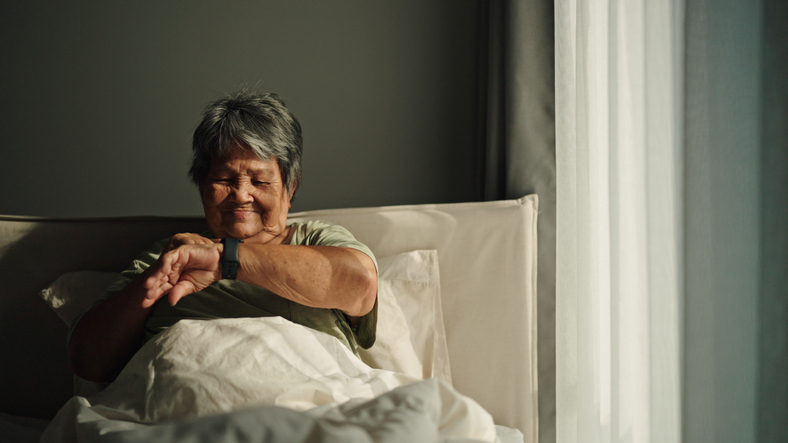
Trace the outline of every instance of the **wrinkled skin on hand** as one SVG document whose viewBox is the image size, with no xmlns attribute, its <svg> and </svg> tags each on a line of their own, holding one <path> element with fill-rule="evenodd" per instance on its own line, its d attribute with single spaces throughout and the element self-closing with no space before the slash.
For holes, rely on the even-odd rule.
<svg viewBox="0 0 788 443">
<path fill-rule="evenodd" d="M 173 236 L 164 248 L 163 253 L 166 253 L 183 245 L 199 245 L 197 244 L 209 245 L 220 242 L 220 239 L 210 239 L 194 233 L 178 233 Z"/>
<path fill-rule="evenodd" d="M 221 258 L 223 250 L 223 244 L 194 234 L 180 234 L 177 239 L 173 237 L 160 258 L 152 267 L 152 271 L 144 283 L 147 292 L 142 304 L 143 308 L 150 307 L 169 292 L 168 299 L 171 305 L 175 305 L 182 297 L 204 289 L 216 281 L 221 280 Z M 169 250 L 170 246 L 176 246 Z"/>
</svg>

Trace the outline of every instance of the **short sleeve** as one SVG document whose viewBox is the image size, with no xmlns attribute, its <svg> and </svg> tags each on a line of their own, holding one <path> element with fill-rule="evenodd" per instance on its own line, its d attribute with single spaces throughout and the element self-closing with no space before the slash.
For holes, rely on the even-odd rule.
<svg viewBox="0 0 788 443">
<path fill-rule="evenodd" d="M 352 248 L 361 251 L 370 257 L 377 268 L 377 262 L 375 257 L 371 250 L 364 244 L 356 239 L 346 228 L 328 222 L 316 220 L 294 225 L 295 231 L 291 239 L 291 244 L 306 245 L 334 246 Z"/>
<path fill-rule="evenodd" d="M 375 265 L 376 271 L 378 267 L 376 259 L 370 248 L 359 241 L 344 227 L 324 221 L 316 220 L 292 225 L 294 232 L 290 243 L 294 245 L 327 246 L 345 247 L 355 249 L 369 256 Z M 341 311 L 336 310 L 337 316 L 341 319 L 343 328 L 351 331 L 358 346 L 364 349 L 368 349 L 374 344 L 376 337 L 377 316 L 378 304 L 376 299 L 373 309 L 368 313 L 360 318 L 359 323 L 355 326 L 351 326 Z"/>
</svg>

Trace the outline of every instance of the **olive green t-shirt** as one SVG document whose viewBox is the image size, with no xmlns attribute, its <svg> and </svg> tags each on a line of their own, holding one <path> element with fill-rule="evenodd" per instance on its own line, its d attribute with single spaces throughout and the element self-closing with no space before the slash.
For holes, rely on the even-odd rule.
<svg viewBox="0 0 788 443">
<path fill-rule="evenodd" d="M 362 317 L 355 327 L 351 327 L 344 314 L 340 310 L 308 307 L 281 297 L 262 287 L 235 280 L 219 280 L 205 289 L 182 298 L 174 307 L 164 299 L 156 304 L 145 326 L 145 336 L 147 340 L 182 319 L 198 319 L 202 320 L 230 318 L 279 316 L 291 321 L 334 336 L 356 354 L 359 346 L 366 349 L 374 344 L 376 334 L 377 312 L 377 301 L 371 312 Z M 374 255 L 368 247 L 355 239 L 350 232 L 343 227 L 322 221 L 310 221 L 291 225 L 293 232 L 289 245 L 315 245 L 353 248 L 367 254 L 377 265 Z M 105 292 L 94 305 L 115 295 L 158 259 L 169 239 L 158 242 L 138 257 Z M 79 319 L 71 325 L 71 332 Z"/>
</svg>

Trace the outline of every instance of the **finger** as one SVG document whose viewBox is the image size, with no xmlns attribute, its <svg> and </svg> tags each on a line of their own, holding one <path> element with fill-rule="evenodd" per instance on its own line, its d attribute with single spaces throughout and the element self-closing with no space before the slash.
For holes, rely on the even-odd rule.
<svg viewBox="0 0 788 443">
<path fill-rule="evenodd" d="M 143 286 L 147 292 L 151 294 L 160 287 L 163 282 L 169 282 L 161 271 L 160 269 L 153 273 L 143 282 Z"/>
<path fill-rule="evenodd" d="M 169 303 L 174 307 L 180 299 L 196 291 L 196 288 L 190 282 L 184 281 L 179 281 L 172 289 L 169 293 Z"/>
<path fill-rule="evenodd" d="M 148 281 L 146 286 L 147 292 L 154 296 L 158 295 L 158 291 L 166 290 L 163 288 L 166 286 L 172 286 L 172 285 L 168 277 L 164 275 L 162 275 L 157 278 Z"/>
<path fill-rule="evenodd" d="M 164 295 L 169 292 L 170 294 L 170 302 L 173 306 L 181 297 L 196 291 L 190 282 L 180 280 L 186 263 L 183 262 L 188 259 L 188 255 L 181 254 L 179 250 L 166 253 L 162 256 L 158 263 L 158 269 L 150 276 L 145 285 L 148 290 L 145 297 L 146 301 L 143 305 L 151 305 L 157 301 Z"/>
<path fill-rule="evenodd" d="M 212 244 L 213 242 L 212 240 L 203 236 L 195 234 L 193 234 L 193 238 L 195 241 L 194 245 L 195 244 L 206 245 Z"/>
<path fill-rule="evenodd" d="M 149 308 L 155 304 L 158 299 L 159 298 L 150 298 L 146 295 L 141 304 L 143 309 L 145 309 Z"/>
<path fill-rule="evenodd" d="M 185 236 L 180 238 L 175 242 L 174 247 L 173 249 L 184 245 L 190 245 L 197 244 L 197 243 L 194 238 L 186 237 Z"/>
<path fill-rule="evenodd" d="M 149 307 L 156 303 L 164 294 L 171 290 L 172 286 L 167 279 L 161 279 L 154 282 L 145 281 L 145 286 L 147 290 L 142 302 L 143 309 Z"/>
<path fill-rule="evenodd" d="M 163 256 L 153 265 L 151 273 L 142 285 L 146 290 L 145 299 L 151 301 L 146 301 L 142 304 L 147 305 L 154 303 L 173 287 L 179 276 L 172 277 L 173 268 L 173 261 L 177 254 L 169 252 Z"/>
<path fill-rule="evenodd" d="M 204 244 L 204 237 L 196 234 L 188 233 L 180 233 L 174 235 L 169 242 L 167 247 L 167 251 L 171 250 L 183 245 L 187 245 Z"/>
</svg>

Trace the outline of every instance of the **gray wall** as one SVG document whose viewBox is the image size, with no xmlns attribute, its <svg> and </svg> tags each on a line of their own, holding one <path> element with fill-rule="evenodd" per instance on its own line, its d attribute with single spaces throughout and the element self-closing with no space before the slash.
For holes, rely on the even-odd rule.
<svg viewBox="0 0 788 443">
<path fill-rule="evenodd" d="M 464 201 L 476 198 L 474 163 L 477 1 L 416 1 L 372 2 L 345 0 L 272 2 L 233 1 L 109 2 L 10 2 L 0 15 L 0 86 L 5 103 L 0 112 L 0 214 L 76 217 L 144 215 L 198 215 L 202 212 L 196 192 L 186 179 L 192 133 L 205 102 L 243 86 L 278 92 L 301 121 L 305 138 L 304 182 L 292 210 L 358 206 Z"/>
</svg>

